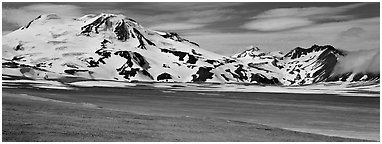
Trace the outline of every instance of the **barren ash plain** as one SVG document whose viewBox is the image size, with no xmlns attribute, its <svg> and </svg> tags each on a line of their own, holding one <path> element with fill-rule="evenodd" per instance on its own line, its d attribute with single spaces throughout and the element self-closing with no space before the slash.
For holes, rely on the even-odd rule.
<svg viewBox="0 0 382 144">
<path fill-rule="evenodd" d="M 306 93 L 296 90 L 284 88 L 290 92 L 280 90 L 273 92 L 252 92 L 247 89 L 272 89 L 267 86 L 251 85 L 222 84 L 166 83 L 129 83 L 106 81 L 84 81 L 60 83 L 56 81 L 34 81 L 19 77 L 3 76 L 2 97 L 3 104 L 2 119 L 3 141 L 379 141 L 379 106 L 379 92 L 369 92 L 369 96 L 360 96 L 354 91 L 346 95 L 334 94 Z"/>
</svg>

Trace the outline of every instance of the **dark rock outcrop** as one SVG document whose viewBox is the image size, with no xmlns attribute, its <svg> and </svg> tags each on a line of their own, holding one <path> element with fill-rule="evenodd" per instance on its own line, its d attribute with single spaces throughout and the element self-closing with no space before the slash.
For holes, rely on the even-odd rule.
<svg viewBox="0 0 382 144">
<path fill-rule="evenodd" d="M 192 77 L 193 77 L 192 82 L 204 82 L 208 79 L 212 79 L 214 74 L 215 73 L 213 73 L 209 71 L 213 70 L 213 67 L 199 67 L 199 69 L 196 74 L 193 74 Z"/>
</svg>

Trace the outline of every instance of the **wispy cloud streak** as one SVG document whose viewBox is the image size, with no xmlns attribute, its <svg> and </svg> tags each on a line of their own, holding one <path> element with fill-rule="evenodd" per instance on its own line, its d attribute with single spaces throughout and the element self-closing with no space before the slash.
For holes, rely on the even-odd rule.
<svg viewBox="0 0 382 144">
<path fill-rule="evenodd" d="M 267 31 L 271 31 L 286 30 L 306 26 L 312 25 L 323 21 L 327 22 L 334 21 L 348 20 L 354 17 L 351 15 L 346 15 L 342 14 L 342 13 L 355 8 L 365 5 L 365 3 L 358 3 L 354 4 L 336 7 L 317 7 L 295 8 L 282 8 L 272 9 L 264 12 L 251 18 L 255 19 L 243 25 L 242 27 L 248 29 L 252 30 Z"/>
<path fill-rule="evenodd" d="M 31 20 L 42 14 L 55 13 L 61 16 L 62 17 L 78 17 L 82 15 L 82 13 L 80 7 L 73 5 L 66 5 L 46 4 L 33 4 L 35 5 L 30 5 L 18 8 L 7 8 L 3 9 L 2 15 L 3 16 L 2 20 L 12 24 L 16 24 L 18 26 L 22 26 L 26 24 Z"/>
</svg>

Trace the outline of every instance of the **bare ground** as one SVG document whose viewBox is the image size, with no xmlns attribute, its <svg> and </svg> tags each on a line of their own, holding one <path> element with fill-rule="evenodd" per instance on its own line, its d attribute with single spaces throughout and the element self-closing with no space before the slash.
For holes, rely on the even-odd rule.
<svg viewBox="0 0 382 144">
<path fill-rule="evenodd" d="M 366 141 L 366 140 L 328 136 L 293 131 L 264 125 L 252 122 L 236 120 L 235 115 L 231 114 L 232 119 L 224 115 L 220 115 L 216 112 L 210 115 L 201 112 L 194 108 L 199 106 L 191 107 L 180 102 L 192 103 L 200 101 L 204 101 L 214 108 L 224 108 L 224 106 L 220 106 L 218 101 L 213 102 L 210 98 L 219 96 L 211 94 L 209 98 L 203 99 L 206 94 L 200 94 L 196 97 L 201 100 L 190 99 L 184 95 L 189 94 L 192 98 L 197 93 L 175 93 L 166 91 L 160 94 L 158 90 L 146 89 L 117 89 L 113 92 L 98 88 L 92 88 L 80 91 L 51 90 L 22 88 L 18 89 L 3 89 L 3 94 L 2 99 L 3 103 L 2 120 L 3 141 Z M 199 107 L 202 109 L 206 106 L 202 102 Z M 228 105 L 227 109 L 235 105 L 240 106 L 235 103 L 232 105 Z M 259 101 L 264 97 L 257 97 Z M 169 113 L 163 113 L 164 110 L 169 111 Z M 241 113 L 239 108 L 237 113 Z M 207 111 L 212 108 L 206 108 Z M 279 100 L 276 96 L 275 99 Z"/>
</svg>

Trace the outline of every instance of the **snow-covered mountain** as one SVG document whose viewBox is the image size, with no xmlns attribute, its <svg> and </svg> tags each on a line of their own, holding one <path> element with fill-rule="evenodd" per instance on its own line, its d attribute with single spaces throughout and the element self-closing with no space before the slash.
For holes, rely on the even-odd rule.
<svg viewBox="0 0 382 144">
<path fill-rule="evenodd" d="M 3 75 L 23 76 L 34 79 L 53 79 L 69 77 L 77 77 L 89 79 L 98 79 L 124 81 L 160 81 L 193 82 L 244 83 L 251 83 L 285 85 L 303 85 L 326 81 L 335 81 L 339 80 L 346 81 L 370 80 L 379 81 L 379 73 L 356 73 L 352 72 L 340 73 L 333 72 L 338 60 L 346 56 L 346 52 L 338 50 L 330 46 L 319 46 L 315 45 L 308 49 L 296 48 L 285 55 L 280 52 L 261 52 L 259 48 L 252 46 L 247 50 L 229 57 L 213 53 L 199 47 L 197 43 L 183 38 L 176 33 L 151 30 L 142 26 L 136 21 L 122 15 L 107 14 L 93 15 L 86 15 L 80 18 L 66 19 L 54 14 L 47 14 L 38 17 L 16 31 L 3 36 L 3 48 L 2 65 Z"/>
<path fill-rule="evenodd" d="M 336 49 L 329 45 L 323 46 L 313 45 L 311 48 L 305 49 L 298 47 L 294 49 L 285 55 L 281 64 L 283 65 L 282 72 L 284 74 L 283 83 L 287 85 L 295 85 L 310 84 L 325 81 L 345 81 L 349 82 L 358 81 L 374 81 L 379 82 L 379 71 L 374 73 L 353 72 L 339 73 L 336 70 L 339 64 L 339 61 L 348 57 L 348 52 Z M 355 78 L 354 75 L 358 75 Z M 350 77 L 348 76 L 353 75 Z"/>
</svg>

